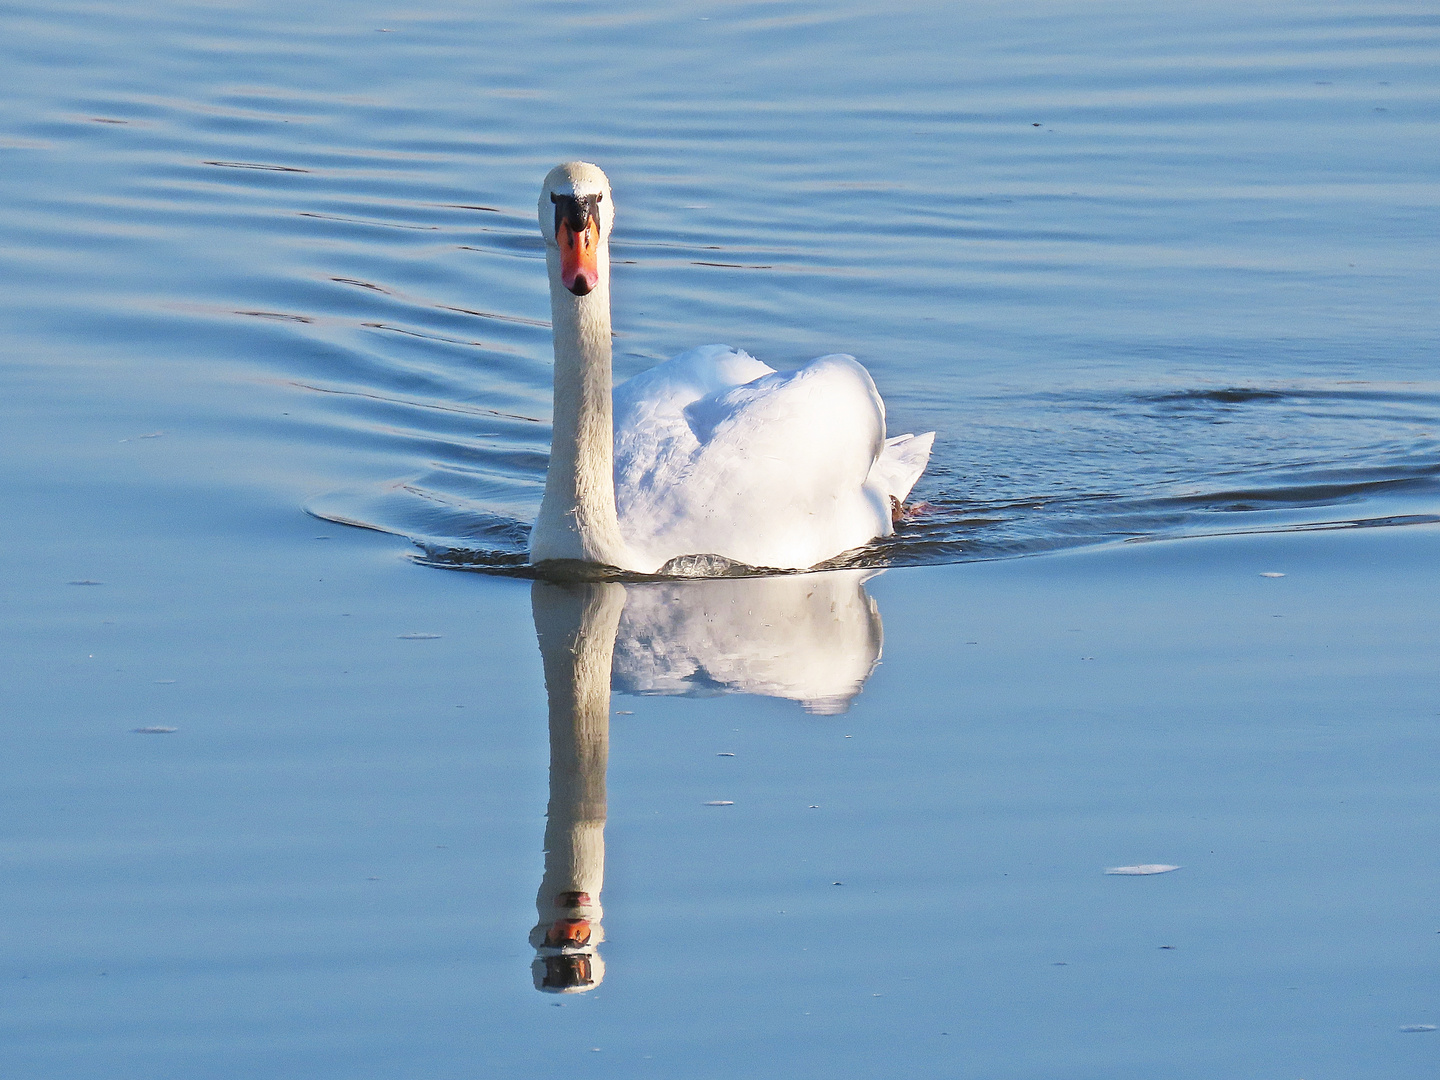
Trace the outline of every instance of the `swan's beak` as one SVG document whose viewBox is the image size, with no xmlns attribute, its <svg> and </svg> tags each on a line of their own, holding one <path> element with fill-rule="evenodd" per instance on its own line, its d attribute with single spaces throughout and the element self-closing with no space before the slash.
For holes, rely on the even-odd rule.
<svg viewBox="0 0 1440 1080">
<path fill-rule="evenodd" d="M 568 220 L 561 219 L 557 224 L 557 240 L 561 256 L 561 273 L 562 283 L 569 291 L 578 296 L 585 296 L 597 286 L 599 281 L 598 259 L 599 227 L 594 215 L 588 215 L 579 231 L 575 229 Z"/>
</svg>

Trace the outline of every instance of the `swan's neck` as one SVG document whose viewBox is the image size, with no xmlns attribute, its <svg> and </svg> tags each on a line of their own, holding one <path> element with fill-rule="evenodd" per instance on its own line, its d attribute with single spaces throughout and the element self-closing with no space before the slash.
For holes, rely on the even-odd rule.
<svg viewBox="0 0 1440 1080">
<path fill-rule="evenodd" d="M 559 250 L 547 246 L 554 342 L 554 411 L 552 447 L 541 509 L 531 539 L 531 561 L 576 560 L 625 568 L 628 560 L 617 517 L 614 494 L 610 300 L 608 243 L 602 241 L 597 261 L 599 281 L 587 296 L 575 296 L 561 285 Z"/>
</svg>

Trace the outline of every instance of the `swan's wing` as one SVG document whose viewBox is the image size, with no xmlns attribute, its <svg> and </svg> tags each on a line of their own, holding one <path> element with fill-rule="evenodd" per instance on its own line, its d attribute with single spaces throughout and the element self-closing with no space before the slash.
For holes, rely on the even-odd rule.
<svg viewBox="0 0 1440 1080">
<path fill-rule="evenodd" d="M 927 466 L 936 432 L 929 432 L 918 436 L 909 434 L 894 437 L 887 440 L 870 473 L 870 480 L 898 502 L 903 502 Z"/>
<path fill-rule="evenodd" d="M 728 373 L 743 374 L 745 361 L 764 371 L 757 379 L 699 394 L 699 381 L 684 367 L 657 380 L 645 395 L 630 396 L 628 383 L 617 390 L 616 497 L 626 541 L 657 568 L 678 555 L 713 554 L 759 567 L 806 568 L 890 531 L 888 494 L 868 479 L 884 444 L 884 408 L 868 374 L 851 356 L 824 356 L 793 372 L 776 373 L 741 353 L 738 361 L 712 352 L 701 373 L 710 376 L 719 359 Z"/>
<path fill-rule="evenodd" d="M 725 464 L 741 470 L 752 466 L 759 475 L 772 467 L 791 475 L 779 485 L 789 498 L 826 500 L 865 481 L 884 444 L 884 406 L 868 373 L 852 356 L 835 354 L 813 360 L 803 367 L 789 372 L 774 372 L 740 386 L 697 398 L 683 410 L 690 428 L 715 467 Z"/>
<path fill-rule="evenodd" d="M 773 373 L 773 369 L 743 352 L 724 345 L 709 345 L 683 353 L 629 379 L 614 390 L 614 436 L 617 506 L 622 522 L 628 517 L 627 496 L 677 482 L 679 473 L 700 449 L 683 411 L 697 399 L 736 387 Z"/>
<path fill-rule="evenodd" d="M 666 426 L 676 421 L 683 422 L 682 410 L 697 399 L 749 383 L 773 372 L 772 368 L 744 352 L 724 345 L 707 345 L 681 354 L 629 379 L 614 389 L 614 420 L 617 441 L 643 439 L 647 431 L 656 423 Z"/>
</svg>

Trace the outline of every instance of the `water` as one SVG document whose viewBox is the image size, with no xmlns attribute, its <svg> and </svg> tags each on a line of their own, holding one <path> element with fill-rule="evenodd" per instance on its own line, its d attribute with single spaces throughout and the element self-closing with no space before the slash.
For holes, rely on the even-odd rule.
<svg viewBox="0 0 1440 1080">
<path fill-rule="evenodd" d="M 1436 21 L 1423 5 L 1213 5 L 1181 15 L 1142 4 L 882 8 L 785 4 L 571 6 L 553 20 L 526 5 L 308 8 L 171 5 L 163 18 L 109 5 L 12 10 L 3 143 L 10 317 L 23 331 L 90 349 L 138 351 L 152 364 L 229 365 L 239 381 L 275 380 L 291 390 L 287 437 L 366 457 L 349 475 L 317 477 L 307 505 L 318 515 L 399 533 L 442 562 L 504 567 L 520 560 L 543 482 L 549 434 L 549 312 L 533 205 L 539 179 L 554 161 L 580 155 L 604 164 L 616 186 L 616 372 L 623 378 L 690 346 L 724 340 L 781 367 L 848 350 L 869 367 L 887 399 L 891 431 L 938 430 L 932 467 L 915 494 L 927 505 L 898 537 L 850 559 L 863 564 L 919 563 L 1023 554 L 1096 540 L 1433 514 L 1437 504 L 1437 252 Z"/>
<path fill-rule="evenodd" d="M 5 3 L 0 13 L 0 431 L 6 727 L 0 765 L 0 1061 L 7 1076 L 773 1075 L 1424 1076 L 1433 1074 L 1433 851 L 1439 489 L 1440 19 L 1426 3 L 1006 4 L 461 4 Z M 891 432 L 939 432 L 912 522 L 832 575 L 602 587 L 587 616 L 509 576 L 438 573 L 434 565 L 519 573 L 549 449 L 550 337 L 535 193 L 550 165 L 579 156 L 602 164 L 616 187 L 615 354 L 620 378 L 694 345 L 725 341 L 782 368 L 834 350 L 857 355 L 886 396 Z M 557 897 L 586 891 L 560 914 L 593 925 L 547 944 Z M 1106 867 L 1179 864 L 1155 877 L 1105 876 Z"/>
</svg>

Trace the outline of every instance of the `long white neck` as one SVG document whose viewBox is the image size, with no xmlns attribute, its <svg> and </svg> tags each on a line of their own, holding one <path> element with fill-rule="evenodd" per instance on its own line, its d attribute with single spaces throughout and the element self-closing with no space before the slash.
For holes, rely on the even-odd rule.
<svg viewBox="0 0 1440 1080">
<path fill-rule="evenodd" d="M 531 563 L 553 560 L 572 560 L 632 569 L 619 525 L 614 496 L 610 294 L 608 240 L 602 240 L 597 260 L 598 284 L 587 296 L 575 296 L 561 284 L 559 251 L 547 244 L 554 347 L 554 407 L 552 447 L 541 508 L 530 538 Z"/>
</svg>

